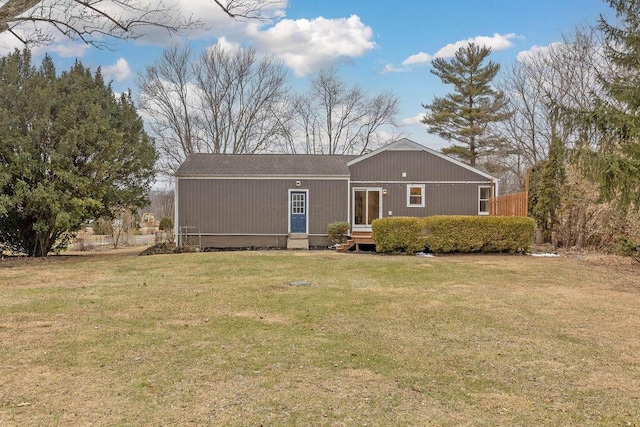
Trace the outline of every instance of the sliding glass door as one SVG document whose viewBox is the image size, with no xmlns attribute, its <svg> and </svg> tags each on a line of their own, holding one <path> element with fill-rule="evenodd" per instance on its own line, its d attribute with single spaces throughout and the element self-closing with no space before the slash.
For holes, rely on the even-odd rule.
<svg viewBox="0 0 640 427">
<path fill-rule="evenodd" d="M 355 188 L 353 191 L 353 229 L 356 230 L 367 231 L 371 230 L 371 224 L 373 220 L 382 216 L 382 190 L 379 188 Z"/>
</svg>

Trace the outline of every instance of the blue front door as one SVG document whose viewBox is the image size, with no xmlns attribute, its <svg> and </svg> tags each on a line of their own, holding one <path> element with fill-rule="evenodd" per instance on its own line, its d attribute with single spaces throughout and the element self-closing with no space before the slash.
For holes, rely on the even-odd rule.
<svg viewBox="0 0 640 427">
<path fill-rule="evenodd" d="M 292 191 L 290 194 L 290 231 L 293 233 L 307 233 L 307 196 L 306 192 Z"/>
</svg>

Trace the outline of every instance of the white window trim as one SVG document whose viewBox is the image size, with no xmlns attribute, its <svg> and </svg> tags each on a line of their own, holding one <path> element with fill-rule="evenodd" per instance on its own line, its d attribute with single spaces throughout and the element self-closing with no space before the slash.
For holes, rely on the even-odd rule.
<svg viewBox="0 0 640 427">
<path fill-rule="evenodd" d="M 407 184 L 407 207 L 425 207 L 425 190 L 426 186 L 423 184 Z M 419 204 L 412 204 L 411 201 L 411 189 L 413 188 L 420 188 L 421 190 L 421 203 Z"/>
<path fill-rule="evenodd" d="M 491 190 L 491 186 L 479 186 L 478 189 L 478 215 L 483 216 L 488 216 L 489 214 L 490 207 L 489 202 L 490 204 Z M 485 199 L 481 199 L 482 189 L 488 189 L 489 191 L 489 198 Z M 480 210 L 481 202 L 484 200 L 488 201 L 487 202 L 487 211 L 482 211 Z"/>
</svg>

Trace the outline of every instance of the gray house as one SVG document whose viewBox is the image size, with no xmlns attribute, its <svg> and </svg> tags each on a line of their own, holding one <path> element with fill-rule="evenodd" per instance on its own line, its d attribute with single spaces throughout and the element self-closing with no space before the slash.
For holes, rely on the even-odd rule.
<svg viewBox="0 0 640 427">
<path fill-rule="evenodd" d="M 289 155 L 261 154 L 255 155 L 191 154 L 176 172 L 175 205 L 175 222 L 179 243 L 188 242 L 206 247 L 221 248 L 244 247 L 293 247 L 326 246 L 328 242 L 326 234 L 327 225 L 336 221 L 350 222 L 352 234 L 370 234 L 372 221 L 377 218 L 393 216 L 466 215 L 489 215 L 489 197 L 497 195 L 497 180 L 488 174 L 407 139 L 402 139 L 368 154 L 360 156 L 336 155 Z"/>
</svg>

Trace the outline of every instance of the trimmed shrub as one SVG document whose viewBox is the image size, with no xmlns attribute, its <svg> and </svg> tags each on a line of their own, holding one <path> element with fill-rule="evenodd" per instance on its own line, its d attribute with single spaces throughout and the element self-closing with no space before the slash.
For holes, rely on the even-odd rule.
<svg viewBox="0 0 640 427">
<path fill-rule="evenodd" d="M 535 234 L 535 222 L 532 218 L 510 217 L 450 216 L 433 216 L 422 218 L 422 222 L 426 235 L 426 244 L 430 250 L 436 253 L 471 253 L 475 252 L 490 253 L 524 253 L 528 251 L 534 240 Z"/>
<path fill-rule="evenodd" d="M 413 254 L 423 250 L 425 246 L 425 240 L 424 236 L 422 218 L 407 217 L 376 218 L 372 223 L 372 236 L 376 245 L 376 251 L 380 253 L 393 253 L 404 252 L 408 254 Z"/>
<path fill-rule="evenodd" d="M 376 244 L 376 251 L 380 253 L 395 253 L 404 252 L 408 254 L 413 254 L 424 249 L 425 245 L 434 253 L 524 253 L 528 251 L 534 240 L 535 234 L 535 222 L 532 218 L 510 217 L 452 216 L 434 216 L 425 218 L 403 217 L 398 217 L 375 219 L 372 224 L 372 236 Z"/>
<path fill-rule="evenodd" d="M 349 229 L 350 226 L 348 222 L 332 222 L 327 227 L 328 240 L 334 244 L 341 244 L 346 242 Z"/>
</svg>

